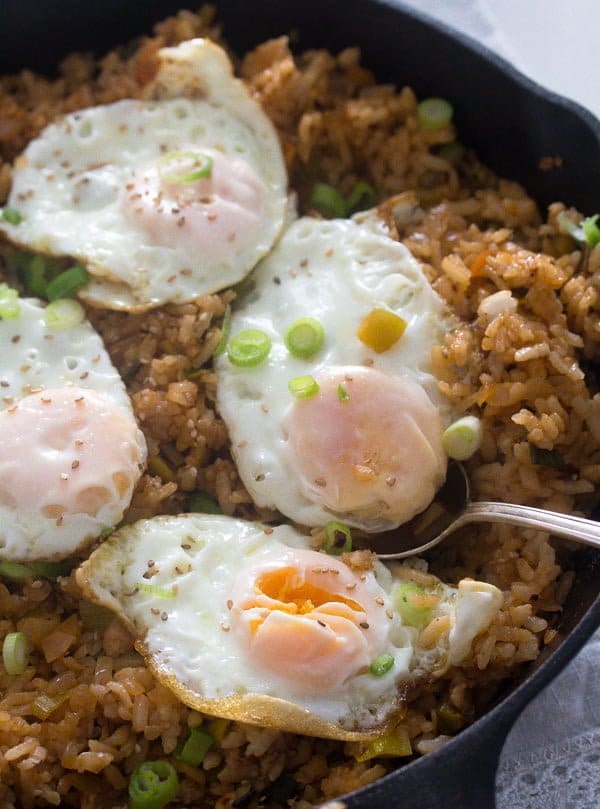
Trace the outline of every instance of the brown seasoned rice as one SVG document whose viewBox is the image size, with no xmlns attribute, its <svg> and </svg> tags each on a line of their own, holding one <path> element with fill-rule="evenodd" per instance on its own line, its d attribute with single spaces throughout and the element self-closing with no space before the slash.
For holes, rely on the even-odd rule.
<svg viewBox="0 0 600 809">
<path fill-rule="evenodd" d="M 469 467 L 475 497 L 523 502 L 569 512 L 587 510 L 600 475 L 600 403 L 582 369 L 600 355 L 600 247 L 584 252 L 558 228 L 559 202 L 551 206 L 546 219 L 518 184 L 497 178 L 466 149 L 445 160 L 443 146 L 456 142 L 453 126 L 433 131 L 419 127 L 413 90 L 377 85 L 353 46 L 336 55 L 317 50 L 293 56 L 284 37 L 262 44 L 239 63 L 240 73 L 279 130 L 292 185 L 304 210 L 312 183 L 323 179 L 347 194 L 359 178 L 371 182 L 384 202 L 382 210 L 398 236 L 422 263 L 431 283 L 463 320 L 432 355 L 442 390 L 459 410 L 471 410 L 484 420 L 484 445 Z M 70 806 L 90 809 L 126 807 L 128 774 L 144 760 L 171 756 L 180 737 L 208 719 L 183 705 L 146 670 L 127 632 L 109 616 L 103 627 L 91 626 L 72 576 L 53 582 L 0 583 L 0 638 L 15 630 L 26 632 L 32 648 L 30 664 L 23 675 L 9 676 L 0 668 L 0 803 L 1 807 Z M 140 315 L 88 311 L 127 385 L 149 448 L 150 464 L 136 491 L 126 520 L 185 510 L 191 493 L 201 490 L 214 495 L 224 513 L 249 518 L 275 516 L 257 512 L 239 479 L 229 453 L 227 432 L 215 409 L 215 377 L 208 362 L 220 337 L 219 324 L 233 290 Z M 403 720 L 415 752 L 432 750 L 485 709 L 503 683 L 557 635 L 552 627 L 574 579 L 567 551 L 542 533 L 499 526 L 480 526 L 462 532 L 430 556 L 431 571 L 450 582 L 470 575 L 495 583 L 505 592 L 505 605 L 490 628 L 475 640 L 471 658 L 413 695 Z M 281 806 L 291 797 L 303 809 L 378 779 L 395 763 L 385 759 L 357 763 L 353 746 L 222 721 L 212 728 L 219 741 L 196 769 L 170 757 L 181 779 L 178 806 Z M 142 38 L 135 49 L 117 49 L 97 62 L 91 56 L 75 54 L 63 61 L 58 79 L 48 80 L 28 71 L 0 80 L 0 202 L 10 189 L 11 161 L 46 124 L 63 112 L 137 95 L 153 74 L 157 49 L 201 34 L 222 41 L 211 8 L 197 14 L 184 11 L 156 26 L 154 36 Z M 531 447 L 559 452 L 565 466 L 553 467 L 532 463 Z M 458 720 L 451 728 L 442 705 Z"/>
</svg>

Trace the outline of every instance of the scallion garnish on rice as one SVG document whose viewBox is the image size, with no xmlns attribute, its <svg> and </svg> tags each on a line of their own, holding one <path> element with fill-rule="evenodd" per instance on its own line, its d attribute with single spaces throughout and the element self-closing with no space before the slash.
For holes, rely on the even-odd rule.
<svg viewBox="0 0 600 809">
<path fill-rule="evenodd" d="M 76 265 L 61 273 L 48 283 L 46 289 L 46 296 L 49 301 L 54 301 L 59 299 L 72 297 L 78 289 L 87 284 L 89 280 L 89 274 L 83 267 Z"/>
<path fill-rule="evenodd" d="M 370 673 L 377 677 L 381 677 L 391 670 L 394 665 L 394 659 L 392 655 L 388 653 L 383 653 L 374 658 L 369 667 Z"/>
<path fill-rule="evenodd" d="M 18 291 L 10 287 L 4 283 L 0 283 L 0 319 L 13 319 L 19 316 L 20 312 L 20 307 Z"/>
<path fill-rule="evenodd" d="M 130 809 L 162 809 L 175 799 L 179 786 L 177 773 L 174 767 L 166 760 L 145 761 L 133 771 L 130 777 L 128 790 L 130 802 Z"/>
<path fill-rule="evenodd" d="M 350 528 L 343 523 L 338 521 L 329 521 L 325 526 L 325 542 L 323 546 L 324 551 L 331 555 L 342 555 L 340 554 L 352 551 L 352 537 Z"/>
<path fill-rule="evenodd" d="M 205 492 L 195 492 L 190 498 L 188 508 L 190 512 L 194 512 L 210 514 L 222 514 L 223 512 L 215 499 Z"/>
<path fill-rule="evenodd" d="M 431 97 L 420 102 L 417 108 L 417 117 L 420 124 L 426 129 L 434 130 L 443 128 L 451 123 L 453 115 L 453 106 L 443 98 Z"/>
<path fill-rule="evenodd" d="M 56 330 L 62 330 L 76 327 L 82 323 L 85 318 L 85 311 L 79 302 L 70 298 L 62 298 L 48 304 L 44 312 L 44 320 L 47 327 Z"/>
<path fill-rule="evenodd" d="M 215 741 L 213 736 L 200 728 L 193 728 L 179 751 L 175 753 L 175 757 L 179 760 L 191 766 L 199 766 L 202 762 L 206 754 L 213 745 Z"/>
<path fill-rule="evenodd" d="M 289 380 L 288 385 L 288 389 L 293 396 L 297 398 L 309 398 L 315 395 L 320 389 L 318 383 L 313 376 L 307 375 L 303 375 Z"/>
<path fill-rule="evenodd" d="M 464 416 L 449 426 L 444 432 L 442 436 L 442 444 L 447 455 L 451 458 L 461 461 L 468 459 L 478 450 L 481 444 L 483 434 L 481 422 L 476 416 Z"/>
<path fill-rule="evenodd" d="M 160 158 L 157 162 L 159 174 L 163 181 L 176 184 L 188 184 L 211 176 L 213 168 L 213 161 L 209 154 L 201 152 L 183 151 L 181 152 L 171 152 Z"/>
<path fill-rule="evenodd" d="M 231 306 L 227 304 L 223 317 L 221 328 L 221 336 L 213 352 L 213 357 L 217 357 L 224 353 L 226 348 L 229 337 L 231 326 Z"/>
<path fill-rule="evenodd" d="M 248 329 L 240 332 L 231 338 L 227 347 L 227 352 L 229 360 L 233 365 L 240 367 L 254 367 L 260 364 L 266 360 L 271 350 L 271 340 L 265 332 L 257 329 Z"/>
<path fill-rule="evenodd" d="M 297 320 L 289 326 L 284 335 L 284 341 L 286 346 L 292 355 L 297 358 L 307 359 L 313 356 L 319 351 L 323 344 L 325 336 L 325 331 L 323 326 L 317 319 L 310 317 L 305 317 Z"/>
<path fill-rule="evenodd" d="M 17 209 L 9 207 L 4 207 L 2 210 L 2 217 L 7 223 L 15 226 L 20 224 L 23 220 L 23 216 Z"/>
<path fill-rule="evenodd" d="M 7 673 L 12 676 L 22 674 L 27 668 L 29 661 L 29 645 L 26 635 L 22 632 L 13 632 L 7 634 L 4 639 L 2 650 L 2 654 L 4 667 Z"/>
<path fill-rule="evenodd" d="M 137 589 L 145 593 L 164 599 L 170 599 L 175 598 L 176 594 L 174 590 L 156 585 L 149 584 L 144 582 L 140 582 L 135 585 Z"/>
</svg>

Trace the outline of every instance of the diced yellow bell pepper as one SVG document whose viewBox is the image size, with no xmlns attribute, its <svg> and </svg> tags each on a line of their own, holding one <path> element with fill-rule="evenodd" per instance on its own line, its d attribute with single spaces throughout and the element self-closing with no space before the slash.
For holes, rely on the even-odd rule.
<svg viewBox="0 0 600 809">
<path fill-rule="evenodd" d="M 358 339 L 377 353 L 382 353 L 390 349 L 400 338 L 408 325 L 403 318 L 391 311 L 379 308 L 375 308 L 364 318 L 357 332 Z"/>
</svg>

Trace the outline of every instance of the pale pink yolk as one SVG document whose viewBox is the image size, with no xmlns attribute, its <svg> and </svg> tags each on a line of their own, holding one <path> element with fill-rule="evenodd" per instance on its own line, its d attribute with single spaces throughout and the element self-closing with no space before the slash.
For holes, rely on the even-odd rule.
<svg viewBox="0 0 600 809">
<path fill-rule="evenodd" d="M 75 387 L 68 387 L 40 392 L 28 396 L 0 414 L 0 504 L 16 513 L 17 522 L 26 523 L 29 516 L 44 518 L 53 527 L 60 526 L 72 515 L 85 515 L 96 518 L 109 527 L 119 520 L 128 504 L 145 458 L 145 445 L 133 416 L 106 396 L 92 390 Z"/>
<path fill-rule="evenodd" d="M 307 497 L 340 514 L 375 523 L 374 530 L 381 530 L 381 525 L 402 523 L 421 511 L 430 503 L 445 477 L 446 457 L 442 445 L 442 425 L 436 408 L 422 388 L 407 378 L 389 376 L 370 368 L 341 368 L 319 378 L 320 392 L 312 398 L 296 400 L 287 426 L 290 442 Z"/>
<path fill-rule="evenodd" d="M 136 173 L 133 180 L 126 186 L 125 209 L 127 217 L 146 232 L 153 244 L 171 248 L 181 247 L 198 251 L 198 258 L 204 262 L 227 262 L 256 241 L 264 215 L 266 196 L 266 185 L 249 164 L 240 159 L 232 159 L 215 150 L 205 149 L 200 150 L 189 147 L 176 154 L 189 154 L 208 155 L 213 161 L 209 176 L 189 182 L 176 182 L 171 178 L 193 173 L 193 159 L 182 157 L 171 160 L 165 165 L 160 159 L 144 170 Z"/>
<path fill-rule="evenodd" d="M 233 595 L 232 624 L 246 645 L 249 654 L 257 666 L 284 678 L 294 685 L 297 692 L 323 693 L 339 688 L 344 682 L 367 668 L 372 660 L 383 650 L 390 620 L 386 610 L 385 592 L 372 580 L 370 588 L 342 562 L 315 551 L 290 549 L 279 565 L 257 569 L 236 582 Z"/>
</svg>

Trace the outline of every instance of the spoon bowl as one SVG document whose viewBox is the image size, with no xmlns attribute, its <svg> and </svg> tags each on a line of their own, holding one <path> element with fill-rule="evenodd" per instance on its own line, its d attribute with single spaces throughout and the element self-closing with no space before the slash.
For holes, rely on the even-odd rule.
<svg viewBox="0 0 600 809">
<path fill-rule="evenodd" d="M 471 502 L 469 483 L 465 469 L 459 462 L 451 460 L 448 465 L 446 480 L 427 509 L 395 530 L 376 535 L 369 535 L 366 544 L 380 559 L 399 559 L 420 554 L 434 547 L 459 528 L 474 522 L 496 522 L 547 531 L 556 536 L 600 548 L 600 523 L 593 520 L 527 506 L 497 502 Z"/>
</svg>

